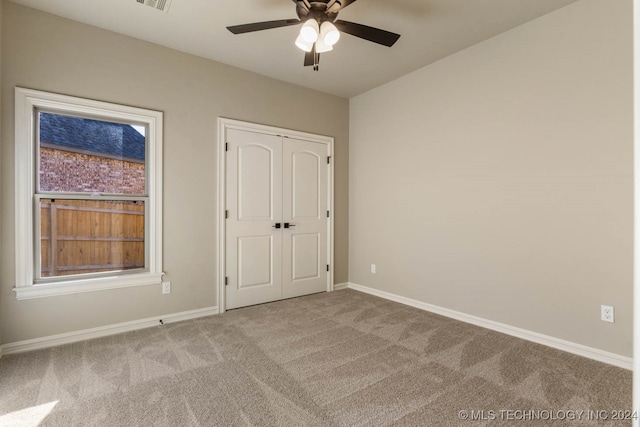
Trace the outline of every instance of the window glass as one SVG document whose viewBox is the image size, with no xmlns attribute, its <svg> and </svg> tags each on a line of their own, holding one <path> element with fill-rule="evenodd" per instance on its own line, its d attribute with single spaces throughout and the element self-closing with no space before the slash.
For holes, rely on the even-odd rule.
<svg viewBox="0 0 640 427">
<path fill-rule="evenodd" d="M 38 113 L 39 157 L 38 163 L 39 171 L 39 191 L 46 192 L 89 193 L 142 195 L 146 194 L 145 181 L 145 169 L 146 147 L 145 126 L 141 124 L 125 124 L 45 112 Z"/>
<path fill-rule="evenodd" d="M 40 199 L 40 255 L 41 277 L 50 277 L 102 272 L 141 269 L 145 268 L 145 230 L 144 217 L 145 205 L 143 201 L 131 201 Z"/>
</svg>

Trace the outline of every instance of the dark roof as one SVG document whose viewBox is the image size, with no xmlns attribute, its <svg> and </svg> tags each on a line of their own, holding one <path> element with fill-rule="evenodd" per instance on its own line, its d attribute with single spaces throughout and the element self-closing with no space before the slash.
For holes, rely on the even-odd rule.
<svg viewBox="0 0 640 427">
<path fill-rule="evenodd" d="M 143 160 L 145 159 L 145 137 L 130 125 L 41 112 L 40 117 L 40 142 L 49 143 L 68 147 L 79 150 L 91 151 L 121 157 Z"/>
</svg>

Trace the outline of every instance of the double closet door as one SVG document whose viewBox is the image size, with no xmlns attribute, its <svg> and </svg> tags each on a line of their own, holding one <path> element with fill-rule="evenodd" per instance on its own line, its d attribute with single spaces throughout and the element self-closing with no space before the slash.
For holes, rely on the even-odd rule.
<svg viewBox="0 0 640 427">
<path fill-rule="evenodd" d="M 328 145 L 286 137 L 228 128 L 226 155 L 226 308 L 229 309 L 325 291 L 328 283 Z"/>
</svg>

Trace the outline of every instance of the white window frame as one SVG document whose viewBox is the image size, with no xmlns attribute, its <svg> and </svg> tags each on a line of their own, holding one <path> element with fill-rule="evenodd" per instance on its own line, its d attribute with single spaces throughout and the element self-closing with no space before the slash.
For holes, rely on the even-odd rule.
<svg viewBox="0 0 640 427">
<path fill-rule="evenodd" d="M 15 241 L 15 284 L 14 291 L 18 300 L 147 285 L 159 285 L 162 281 L 162 171 L 163 113 L 155 111 L 16 87 L 15 92 L 15 221 L 16 230 Z M 145 251 L 148 255 L 145 271 L 115 272 L 92 277 L 71 276 L 67 278 L 35 281 L 35 223 L 37 169 L 36 164 L 38 152 L 36 145 L 36 114 L 39 109 L 63 114 L 76 115 L 117 122 L 146 124 L 147 130 L 147 160 L 145 165 L 148 194 L 148 201 L 145 213 Z"/>
</svg>

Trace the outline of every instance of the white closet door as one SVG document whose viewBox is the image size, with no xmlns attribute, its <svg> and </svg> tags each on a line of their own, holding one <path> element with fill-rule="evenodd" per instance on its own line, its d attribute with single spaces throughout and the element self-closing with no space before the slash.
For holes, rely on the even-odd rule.
<svg viewBox="0 0 640 427">
<path fill-rule="evenodd" d="M 228 216 L 226 220 L 226 308 L 230 309 L 313 293 L 326 291 L 328 280 L 327 266 L 328 262 L 328 145 L 290 138 L 229 128 L 227 135 L 226 207 Z"/>
<path fill-rule="evenodd" d="M 328 240 L 327 219 L 328 199 L 327 186 L 328 180 L 327 145 L 289 138 L 284 138 L 283 145 L 283 269 L 283 299 L 327 290 L 327 248 Z"/>
<path fill-rule="evenodd" d="M 228 281 L 226 288 L 226 307 L 229 309 L 282 299 L 282 229 L 273 227 L 277 223 L 282 223 L 282 137 L 229 129 L 227 135 L 227 170 L 226 174 L 228 219 L 226 221 L 226 269 Z"/>
</svg>

